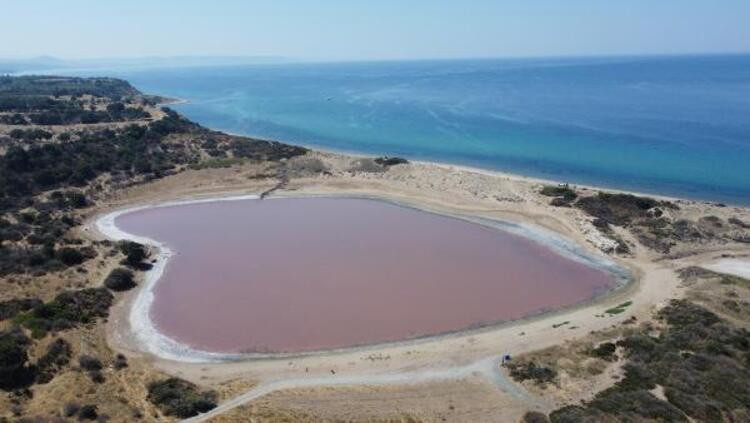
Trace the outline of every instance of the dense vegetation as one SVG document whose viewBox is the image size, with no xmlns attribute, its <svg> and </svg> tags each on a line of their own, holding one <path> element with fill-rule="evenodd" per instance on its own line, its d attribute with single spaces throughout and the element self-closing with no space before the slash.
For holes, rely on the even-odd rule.
<svg viewBox="0 0 750 423">
<path fill-rule="evenodd" d="M 676 207 L 674 204 L 666 201 L 658 201 L 651 198 L 634 196 L 630 194 L 615 194 L 600 192 L 596 195 L 581 198 L 576 202 L 576 206 L 594 217 L 603 220 L 608 224 L 619 226 L 625 226 L 631 223 L 635 220 L 661 216 L 663 211 L 657 207 L 668 208 L 672 208 Z"/>
<path fill-rule="evenodd" d="M 148 387 L 148 400 L 158 407 L 165 415 L 181 418 L 188 418 L 208 411 L 216 407 L 216 394 L 211 391 L 199 391 L 196 386 L 186 381 L 176 378 L 170 378 L 165 380 L 151 383 Z"/>
<path fill-rule="evenodd" d="M 168 117 L 144 127 L 132 125 L 120 130 L 107 129 L 85 133 L 75 142 L 35 145 L 27 148 L 12 146 L 0 159 L 0 212 L 18 207 L 18 201 L 23 200 L 22 206 L 30 206 L 31 197 L 45 191 L 71 186 L 82 187 L 104 173 L 118 173 L 127 176 L 150 174 L 158 177 L 175 168 L 177 164 L 187 163 L 198 158 L 190 156 L 180 144 L 172 144 L 163 142 L 167 134 L 189 130 L 193 125 L 171 112 Z"/>
<path fill-rule="evenodd" d="M 63 339 L 58 338 L 48 346 L 46 353 L 38 360 L 35 367 L 37 383 L 48 383 L 70 360 L 72 352 L 70 344 Z"/>
<path fill-rule="evenodd" d="M 88 104 L 82 100 L 52 100 L 42 97 L 38 104 L 34 103 L 31 97 L 7 97 L 0 97 L 0 112 L 13 112 L 13 114 L 2 116 L 2 123 L 13 125 L 56 125 L 89 124 L 108 122 L 124 122 L 152 118 L 148 112 L 139 107 L 130 107 L 120 102 L 111 103 L 103 110 L 98 110 L 94 104 Z M 18 112 L 31 112 L 25 115 Z M 12 133 L 13 138 L 19 138 Z M 20 128 L 14 131 L 22 131 Z"/>
<path fill-rule="evenodd" d="M 101 415 L 100 417 L 97 405 L 91 404 L 80 405 L 76 403 L 69 403 L 64 406 L 63 411 L 63 416 L 70 418 L 76 417 L 77 421 L 93 421 L 97 420 L 102 421 L 108 421 L 107 416 Z"/>
<path fill-rule="evenodd" d="M 202 130 L 173 112 L 169 111 L 167 116 L 146 126 L 131 125 L 118 130 L 106 129 L 82 133 L 76 142 L 35 145 L 28 147 L 12 146 L 0 159 L 0 212 L 33 205 L 32 197 L 42 192 L 67 187 L 83 187 L 101 175 L 107 173 L 129 178 L 140 176 L 157 178 L 173 172 L 177 166 L 196 162 L 201 158 L 181 143 L 166 142 L 165 138 L 172 134 L 183 134 Z M 232 145 L 232 151 L 236 156 L 255 159 L 277 159 L 302 154 L 305 150 L 268 142 L 236 140 Z"/>
<path fill-rule="evenodd" d="M 113 301 L 113 296 L 106 288 L 87 288 L 76 291 L 66 291 L 59 294 L 51 301 L 35 307 L 29 311 L 20 314 L 15 317 L 15 322 L 29 329 L 34 337 L 41 337 L 50 332 L 55 332 L 94 322 L 96 319 L 108 316 L 109 308 Z"/>
<path fill-rule="evenodd" d="M 44 140 L 48 140 L 52 138 L 53 134 L 45 130 L 36 128 L 32 129 L 23 129 L 17 128 L 10 131 L 9 136 L 14 139 L 29 142 Z"/>
<path fill-rule="evenodd" d="M 623 368 L 626 374 L 614 386 L 599 393 L 591 400 L 578 405 L 567 406 L 551 413 L 549 419 L 554 423 L 612 421 L 655 421 L 676 422 L 693 420 L 700 421 L 746 421 L 750 415 L 750 331 L 729 324 L 707 309 L 685 300 L 674 300 L 657 314 L 657 319 L 664 323 L 664 328 L 655 333 L 654 328 L 644 327 L 614 343 L 603 343 L 590 352 L 594 355 L 609 360 L 616 360 L 616 351 L 620 350 L 626 361 Z M 551 382 L 554 377 L 552 372 L 532 363 L 519 363 L 510 374 L 517 380 L 533 379 L 542 384 Z M 526 421 L 544 421 L 538 413 L 531 413 Z M 657 388 L 663 391 L 664 399 L 654 394 Z"/>
<path fill-rule="evenodd" d="M 91 249 L 60 245 L 69 229 L 79 224 L 70 211 L 90 205 L 90 201 L 81 191 L 68 189 L 72 186 L 86 188 L 97 178 L 105 174 L 124 181 L 140 178 L 144 180 L 160 177 L 174 170 L 177 165 L 197 160 L 196 156 L 186 151 L 183 145 L 163 142 L 169 134 L 195 130 L 196 126 L 171 113 L 167 117 L 146 127 L 134 125 L 116 130 L 104 129 L 80 134 L 75 141 L 60 143 L 43 143 L 26 146 L 11 145 L 0 159 L 0 213 L 14 213 L 14 219 L 0 218 L 0 275 L 30 271 L 42 273 L 80 264 L 95 255 Z M 23 137 L 28 140 L 29 130 L 25 130 Z"/>
<path fill-rule="evenodd" d="M 528 362 L 508 363 L 507 365 L 510 374 L 513 379 L 520 381 L 531 380 L 540 385 L 543 385 L 552 381 L 557 377 L 557 371 L 550 367 L 532 361 Z"/>
<path fill-rule="evenodd" d="M 59 338 L 50 343 L 45 352 L 34 364 L 30 363 L 28 351 L 31 345 L 31 340 L 21 331 L 16 328 L 8 331 L 0 332 L 0 390 L 14 390 L 24 388 L 34 383 L 48 383 L 59 370 L 69 362 L 71 354 L 71 346 L 64 340 Z"/>
<path fill-rule="evenodd" d="M 15 327 L 8 331 L 0 332 L 0 390 L 17 390 L 35 383 L 47 383 L 70 361 L 72 347 L 63 339 L 59 338 L 50 343 L 44 355 L 35 363 L 30 363 L 28 351 L 32 342 L 20 328 L 29 329 L 33 338 L 40 338 L 51 332 L 57 332 L 93 322 L 108 315 L 113 299 L 112 295 L 106 288 L 88 288 L 76 291 L 66 291 L 56 296 L 52 301 L 45 303 L 38 300 L 12 300 L 2 303 L 5 309 L 5 316 L 14 318 Z M 78 359 L 82 369 L 87 370 L 93 381 L 104 381 L 101 371 L 103 365 L 96 359 L 85 355 Z M 117 360 L 116 369 L 128 366 L 123 356 Z"/>
<path fill-rule="evenodd" d="M 131 270 L 124 268 L 117 268 L 112 270 L 105 280 L 104 285 L 108 288 L 114 291 L 123 291 L 131 289 L 135 286 L 134 275 Z"/>
<path fill-rule="evenodd" d="M 0 389 L 7 390 L 17 389 L 28 385 L 33 382 L 34 378 L 33 370 L 28 366 L 28 349 L 31 341 L 19 330 L 13 330 L 0 332 Z"/>
<path fill-rule="evenodd" d="M 384 156 L 373 159 L 375 163 L 388 167 L 400 164 L 407 164 L 408 160 L 398 157 L 392 157 Z"/>
<path fill-rule="evenodd" d="M 589 353 L 591 356 L 599 358 L 608 361 L 614 361 L 618 358 L 616 354 L 617 347 L 615 343 L 609 342 L 605 342 L 592 349 Z"/>
<path fill-rule="evenodd" d="M 92 106 L 87 110 L 84 105 L 80 103 L 72 107 L 58 108 L 38 113 L 33 113 L 28 115 L 29 122 L 36 125 L 53 125 L 88 124 L 107 122 L 123 122 L 151 118 L 150 114 L 142 109 L 137 107 L 127 107 L 122 103 L 119 102 L 108 105 L 105 110 L 97 110 Z"/>
<path fill-rule="evenodd" d="M 131 241 L 122 241 L 119 245 L 120 251 L 126 256 L 121 263 L 135 269 L 147 269 L 151 266 L 147 263 L 143 263 L 149 254 L 147 248 L 142 244 Z M 127 269 L 122 269 L 119 276 L 122 277 L 122 273 Z"/>
<path fill-rule="evenodd" d="M 21 299 L 12 299 L 0 302 L 0 320 L 10 319 L 22 312 L 27 311 L 40 306 L 44 303 L 41 300 L 33 298 L 23 298 Z"/>
<path fill-rule="evenodd" d="M 12 223 L 7 220 L 0 218 L 0 276 L 16 273 L 30 272 L 36 275 L 51 271 L 60 270 L 70 266 L 76 266 L 96 256 L 96 251 L 89 246 L 80 246 L 79 240 L 69 239 L 64 237 L 68 230 L 78 225 L 78 221 L 70 216 L 60 213 L 64 209 L 52 211 L 43 211 L 47 206 L 43 203 L 38 205 L 37 213 L 21 213 L 16 215 L 18 222 Z"/>
<path fill-rule="evenodd" d="M 579 197 L 575 190 L 566 185 L 558 186 L 543 186 L 539 193 L 553 198 L 551 204 L 557 206 L 573 206 L 582 210 L 594 218 L 594 223 L 598 228 L 608 229 L 610 225 L 626 227 L 634 223 L 641 223 L 662 217 L 664 209 L 677 209 L 676 204 L 666 201 L 660 201 L 646 197 L 641 197 L 627 194 L 599 192 L 595 195 Z"/>
<path fill-rule="evenodd" d="M 575 191 L 566 184 L 564 185 L 552 186 L 548 185 L 543 187 L 539 193 L 545 196 L 554 197 L 550 204 L 557 206 L 568 206 L 578 197 Z"/>
<path fill-rule="evenodd" d="M 743 229 L 750 229 L 749 225 L 736 218 L 729 218 L 726 223 L 716 216 L 704 216 L 696 221 L 672 217 L 671 213 L 680 209 L 675 202 L 659 200 L 627 194 L 599 192 L 593 195 L 579 196 L 575 190 L 566 186 L 543 186 L 539 194 L 552 197 L 551 205 L 562 207 L 573 207 L 581 210 L 593 218 L 593 225 L 616 242 L 615 252 L 625 254 L 630 252 L 630 247 L 614 232 L 613 227 L 627 228 L 644 245 L 658 252 L 666 254 L 671 252 L 673 247 L 681 242 L 690 243 L 700 243 L 708 241 L 750 243 L 750 235 Z"/>
<path fill-rule="evenodd" d="M 12 95 L 23 96 L 79 96 L 88 95 L 118 100 L 123 97 L 136 95 L 140 93 L 126 81 L 112 78 L 84 78 L 49 76 L 2 76 L 0 80 L 0 96 Z"/>
</svg>

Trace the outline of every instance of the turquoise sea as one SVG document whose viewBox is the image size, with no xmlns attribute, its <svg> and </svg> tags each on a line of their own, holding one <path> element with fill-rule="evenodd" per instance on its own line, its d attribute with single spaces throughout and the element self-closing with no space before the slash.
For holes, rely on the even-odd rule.
<svg viewBox="0 0 750 423">
<path fill-rule="evenodd" d="M 557 180 L 739 204 L 750 204 L 750 56 L 746 55 L 708 56 L 520 59 L 303 64 L 117 70 L 90 72 L 126 78 L 143 91 L 186 99 L 190 102 L 172 107 L 206 127 L 333 150 L 403 157 L 480 167 Z"/>
</svg>

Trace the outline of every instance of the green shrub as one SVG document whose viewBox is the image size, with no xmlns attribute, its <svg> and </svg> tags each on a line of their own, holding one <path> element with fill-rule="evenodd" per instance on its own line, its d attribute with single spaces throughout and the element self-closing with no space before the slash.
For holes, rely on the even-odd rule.
<svg viewBox="0 0 750 423">
<path fill-rule="evenodd" d="M 127 358 L 122 354 L 118 353 L 115 358 L 113 365 L 115 369 L 119 370 L 128 367 L 128 365 Z"/>
<path fill-rule="evenodd" d="M 148 400 L 155 405 L 166 415 L 181 418 L 188 418 L 208 411 L 216 407 L 216 394 L 212 391 L 199 391 L 196 386 L 189 382 L 176 378 L 170 378 L 165 380 L 151 383 L 148 387 Z"/>
<path fill-rule="evenodd" d="M 669 402 L 685 412 L 688 415 L 700 421 L 711 422 L 718 422 L 722 420 L 721 404 L 703 395 L 695 395 L 687 391 L 670 388 L 665 388 L 665 396 Z"/>
<path fill-rule="evenodd" d="M 5 390 L 12 390 L 22 388 L 31 384 L 34 380 L 34 372 L 28 365 L 28 349 L 31 341 L 18 329 L 14 330 L 0 332 L 0 389 Z"/>
<path fill-rule="evenodd" d="M 63 416 L 68 417 L 72 417 L 76 415 L 80 409 L 80 405 L 77 403 L 71 402 L 67 402 L 63 407 Z"/>
<path fill-rule="evenodd" d="M 637 333 L 617 342 L 617 346 L 625 347 L 626 353 L 629 357 L 637 357 L 643 359 L 645 359 L 656 351 L 658 346 L 658 339 L 652 337 L 645 334 Z"/>
<path fill-rule="evenodd" d="M 104 375 L 101 370 L 90 370 L 92 371 L 88 371 L 88 375 L 92 381 L 93 382 L 99 384 L 104 383 L 106 379 L 105 379 Z"/>
<path fill-rule="evenodd" d="M 654 421 L 675 422 L 687 422 L 688 420 L 682 412 L 672 404 L 657 398 L 652 394 L 645 390 L 636 390 L 628 391 L 614 390 L 610 391 L 608 390 L 599 394 L 587 405 L 610 415 L 627 416 L 650 419 Z"/>
<path fill-rule="evenodd" d="M 34 298 L 26 298 L 24 299 L 13 299 L 0 302 L 0 321 L 14 317 L 18 314 L 30 310 L 43 304 L 41 300 Z"/>
<path fill-rule="evenodd" d="M 532 361 L 533 362 L 517 363 L 511 363 L 506 366 L 510 369 L 510 374 L 513 379 L 517 381 L 532 380 L 537 384 L 543 386 L 554 381 L 557 376 L 557 371 L 551 367 L 536 363 Z"/>
<path fill-rule="evenodd" d="M 709 326 L 718 323 L 720 318 L 710 311 L 686 300 L 672 300 L 669 305 L 665 307 L 658 313 L 657 317 L 665 321 L 670 325 L 680 327 L 696 324 L 703 326 Z"/>
<path fill-rule="evenodd" d="M 615 344 L 611 342 L 605 342 L 600 344 L 596 347 L 591 350 L 590 353 L 591 356 L 603 359 L 609 361 L 613 361 L 617 358 L 615 354 L 617 348 Z"/>
<path fill-rule="evenodd" d="M 541 195 L 553 197 L 561 197 L 571 200 L 577 198 L 577 193 L 566 184 L 556 186 L 548 185 L 544 186 L 540 191 Z"/>
<path fill-rule="evenodd" d="M 632 305 L 632 301 L 628 301 L 618 305 L 615 307 L 605 310 L 605 313 L 612 315 L 620 314 L 624 312 L 626 308 Z"/>
<path fill-rule="evenodd" d="M 66 291 L 59 294 L 50 302 L 37 307 L 30 311 L 16 316 L 15 321 L 31 330 L 34 337 L 41 337 L 50 331 L 54 332 L 71 328 L 83 324 L 88 324 L 99 318 L 107 316 L 113 300 L 112 294 L 106 288 L 88 288 L 83 290 L 73 291 Z"/>
<path fill-rule="evenodd" d="M 111 271 L 104 281 L 104 285 L 111 290 L 116 291 L 123 291 L 131 289 L 136 286 L 133 272 L 125 268 L 116 268 Z"/>
<path fill-rule="evenodd" d="M 66 341 L 64 339 L 58 338 L 49 345 L 46 352 L 36 363 L 37 371 L 36 383 L 46 383 L 50 381 L 61 368 L 69 363 L 72 352 L 70 344 Z"/>
<path fill-rule="evenodd" d="M 95 420 L 99 417 L 98 412 L 97 406 L 89 404 L 90 405 L 85 405 L 80 408 L 77 413 L 79 421 L 88 420 Z"/>
<path fill-rule="evenodd" d="M 665 201 L 659 201 L 645 197 L 639 197 L 628 194 L 615 194 L 600 192 L 597 195 L 580 198 L 575 204 L 576 207 L 581 209 L 593 217 L 602 219 L 611 224 L 619 226 L 625 226 L 635 219 L 646 218 L 651 217 L 648 212 L 658 206 L 670 208 L 676 207 L 673 204 Z"/>
<path fill-rule="evenodd" d="M 139 243 L 132 241 L 124 241 L 120 243 L 120 249 L 122 253 L 126 256 L 124 262 L 126 264 L 134 267 L 138 267 L 148 256 L 148 252 L 145 246 Z"/>
<path fill-rule="evenodd" d="M 34 108 L 38 108 L 40 104 L 46 104 L 57 101 L 48 97 L 91 95 L 98 97 L 107 97 L 113 100 L 118 100 L 124 97 L 139 94 L 127 81 L 113 78 L 87 78 L 60 76 L 45 76 L 31 75 L 29 76 L 0 76 L 0 92 L 3 96 L 16 95 L 25 103 L 36 100 Z"/>
<path fill-rule="evenodd" d="M 750 224 L 747 223 L 738 218 L 734 217 L 728 218 L 728 222 L 733 225 L 746 229 L 750 229 Z"/>
<path fill-rule="evenodd" d="M 612 387 L 597 394 L 594 399 L 579 406 L 560 409 L 550 415 L 552 421 L 604 421 L 687 421 L 686 415 L 697 421 L 721 421 L 731 414 L 747 415 L 750 409 L 750 331 L 729 325 L 709 310 L 685 300 L 673 300 L 670 304 L 659 311 L 656 317 L 668 324 L 658 336 L 653 336 L 645 329 L 628 336 L 617 342 L 627 360 L 624 366 L 625 376 Z M 650 393 L 658 385 L 663 387 L 667 402 L 655 397 Z M 689 277 L 706 277 L 691 271 L 685 274 Z"/>
<path fill-rule="evenodd" d="M 400 164 L 409 164 L 408 160 L 398 157 L 392 157 L 384 156 L 373 159 L 375 163 L 388 167 Z"/>
<path fill-rule="evenodd" d="M 189 164 L 189 168 L 193 170 L 210 169 L 227 168 L 244 163 L 245 159 L 237 157 L 227 157 L 223 158 L 214 158 L 202 161 L 198 163 Z"/>
<path fill-rule="evenodd" d="M 596 409 L 588 407 L 573 405 L 568 405 L 552 412 L 549 416 L 551 423 L 593 423 L 607 421 L 607 415 L 604 413 Z"/>
<path fill-rule="evenodd" d="M 57 258 L 64 264 L 68 266 L 73 266 L 78 265 L 84 262 L 85 258 L 83 254 L 77 249 L 68 247 L 64 247 L 57 251 Z"/>
<path fill-rule="evenodd" d="M 80 355 L 78 361 L 81 368 L 88 371 L 101 370 L 103 366 L 100 360 L 95 357 L 83 354 L 85 355 Z"/>
<path fill-rule="evenodd" d="M 578 197 L 577 193 L 566 184 L 557 186 L 547 185 L 540 190 L 540 194 L 545 196 L 556 197 L 551 200 L 550 205 L 558 207 L 569 207 L 574 200 Z"/>
<path fill-rule="evenodd" d="M 522 423 L 549 423 L 550 421 L 546 415 L 540 412 L 532 411 L 528 411 L 530 412 L 525 413 L 522 419 Z"/>
<path fill-rule="evenodd" d="M 616 385 L 615 390 L 619 391 L 648 390 L 654 389 L 656 386 L 657 376 L 646 364 L 635 361 L 624 364 L 623 368 L 625 372 L 625 376 Z"/>
</svg>

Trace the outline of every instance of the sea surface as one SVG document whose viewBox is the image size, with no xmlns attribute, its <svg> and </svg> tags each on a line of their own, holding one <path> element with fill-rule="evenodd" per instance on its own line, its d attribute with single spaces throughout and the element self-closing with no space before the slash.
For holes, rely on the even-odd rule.
<svg viewBox="0 0 750 423">
<path fill-rule="evenodd" d="M 211 128 L 338 151 L 397 156 L 492 169 L 548 179 L 737 204 L 750 204 L 750 55 L 707 56 L 520 59 L 303 64 L 83 71 L 126 78 L 143 91 L 187 99 L 189 103 L 172 106 L 189 118 Z"/>
</svg>

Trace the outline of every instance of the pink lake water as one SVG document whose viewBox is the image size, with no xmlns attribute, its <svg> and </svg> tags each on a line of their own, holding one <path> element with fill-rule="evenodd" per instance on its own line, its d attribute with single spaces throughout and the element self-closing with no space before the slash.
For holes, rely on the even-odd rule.
<svg viewBox="0 0 750 423">
<path fill-rule="evenodd" d="M 160 332 L 190 347 L 213 352 L 299 352 L 346 347 L 444 333 L 505 321 L 580 302 L 607 288 L 613 282 L 610 274 L 565 257 L 537 242 L 494 228 L 379 201 L 360 199 L 309 198 L 301 199 L 243 200 L 190 204 L 141 210 L 118 216 L 115 224 L 126 232 L 159 240 L 175 252 L 155 287 L 151 318 Z"/>
</svg>

